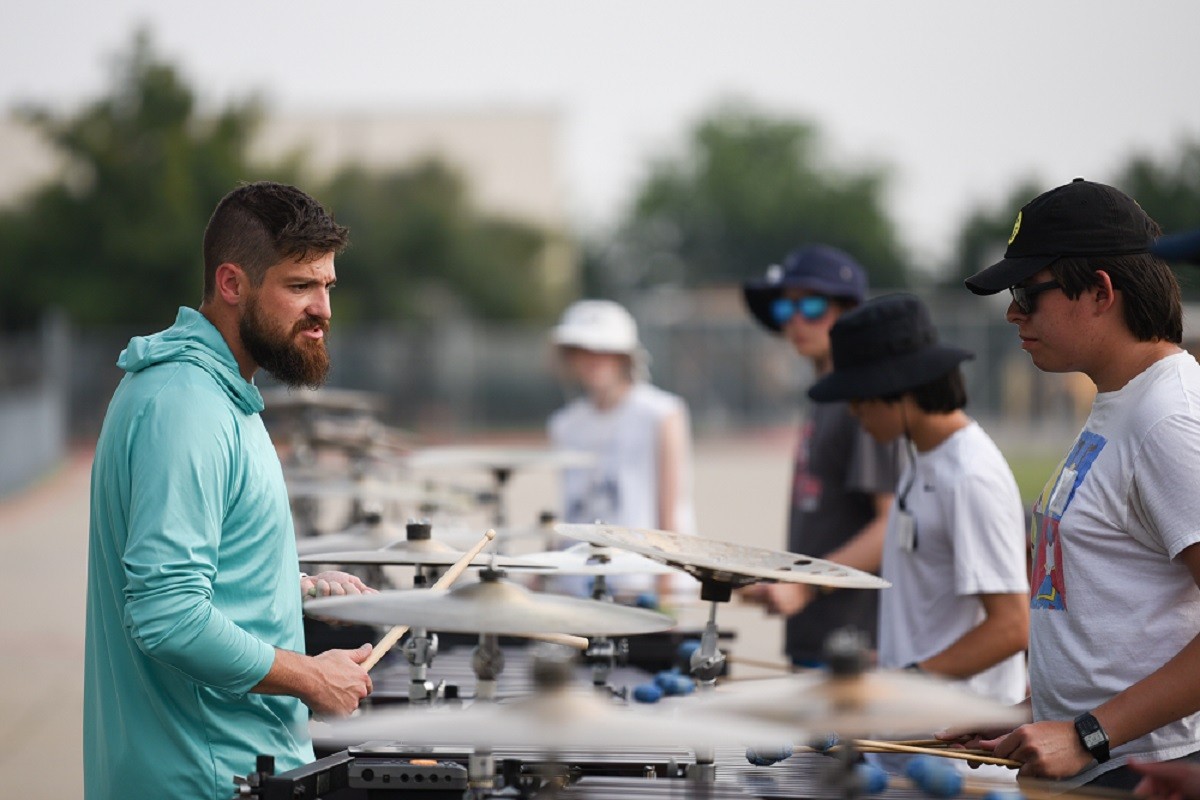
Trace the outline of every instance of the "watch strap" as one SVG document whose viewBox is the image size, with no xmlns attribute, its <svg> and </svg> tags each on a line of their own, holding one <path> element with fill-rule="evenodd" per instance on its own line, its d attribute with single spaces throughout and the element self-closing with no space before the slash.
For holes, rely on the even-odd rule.
<svg viewBox="0 0 1200 800">
<path fill-rule="evenodd" d="M 1075 718 L 1074 725 L 1078 736 L 1084 748 L 1095 758 L 1098 763 L 1104 763 L 1110 759 L 1110 744 L 1108 736 L 1092 713 L 1086 712 Z"/>
</svg>

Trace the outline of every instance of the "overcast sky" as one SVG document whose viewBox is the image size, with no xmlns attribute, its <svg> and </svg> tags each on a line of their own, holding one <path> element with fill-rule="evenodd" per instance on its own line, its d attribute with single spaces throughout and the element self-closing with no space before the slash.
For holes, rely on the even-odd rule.
<svg viewBox="0 0 1200 800">
<path fill-rule="evenodd" d="M 891 209 L 913 254 L 928 260 L 945 257 L 956 225 L 973 202 L 998 200 L 1019 177 L 1033 175 L 1048 189 L 1077 175 L 1106 181 L 1131 152 L 1165 153 L 1183 140 L 1200 138 L 1200 50 L 1195 43 L 1200 4 L 1191 0 L 1134 3 L 1118 0 L 968 2 L 964 0 L 802 1 L 513 0 L 412 2 L 233 0 L 107 0 L 95 3 L 38 0 L 9 4 L 0 27 L 0 108 L 31 100 L 69 106 L 104 89 L 111 55 L 126 48 L 136 25 L 147 24 L 161 53 L 176 64 L 209 105 L 257 90 L 278 110 L 407 110 L 515 105 L 557 108 L 565 122 L 562 161 L 573 218 L 593 231 L 614 218 L 652 156 L 677 148 L 691 124 L 723 98 L 743 97 L 767 111 L 812 120 L 824 131 L 830 159 L 845 165 L 862 158 L 894 167 Z"/>
</svg>

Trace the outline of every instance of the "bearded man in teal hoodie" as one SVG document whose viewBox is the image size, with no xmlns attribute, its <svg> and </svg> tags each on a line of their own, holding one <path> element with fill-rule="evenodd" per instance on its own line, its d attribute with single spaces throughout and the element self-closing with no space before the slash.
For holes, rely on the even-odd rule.
<svg viewBox="0 0 1200 800">
<path fill-rule="evenodd" d="M 252 379 L 260 367 L 290 386 L 319 386 L 329 368 L 325 339 L 331 315 L 329 293 L 335 282 L 334 256 L 347 245 L 347 232 L 313 199 L 294 187 L 264 182 L 240 186 L 219 202 L 204 235 L 204 293 L 200 309 L 180 308 L 174 325 L 161 333 L 133 339 L 117 361 L 126 373 L 110 404 L 98 443 L 92 473 L 85 660 L 84 735 L 85 788 L 87 798 L 230 798 L 236 776 L 253 772 L 256 754 L 271 754 L 282 771 L 313 760 L 307 709 L 323 714 L 349 714 L 372 689 L 363 663 L 371 646 L 304 656 L 301 591 L 315 588 L 299 574 L 292 520 L 280 462 L 259 415 L 264 402 Z M 321 588 L 337 594 L 372 591 L 344 572 L 322 576 Z"/>
</svg>

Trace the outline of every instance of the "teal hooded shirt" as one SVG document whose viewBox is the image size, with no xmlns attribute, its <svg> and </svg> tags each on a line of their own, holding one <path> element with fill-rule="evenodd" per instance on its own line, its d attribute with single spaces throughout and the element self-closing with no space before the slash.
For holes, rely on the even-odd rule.
<svg viewBox="0 0 1200 800">
<path fill-rule="evenodd" d="M 109 405 L 92 467 L 84 696 L 84 773 L 87 798 L 231 798 L 234 776 L 252 772 L 257 754 L 275 755 L 278 770 L 287 770 L 313 760 L 305 707 L 297 698 L 249 693 L 272 668 L 275 647 L 304 652 L 298 563 L 291 514 L 280 463 L 259 415 L 264 403 L 256 387 L 242 378 L 232 354 L 219 332 L 197 311 L 181 307 L 175 325 L 161 333 L 132 339 L 117 363 L 127 372 Z"/>
</svg>

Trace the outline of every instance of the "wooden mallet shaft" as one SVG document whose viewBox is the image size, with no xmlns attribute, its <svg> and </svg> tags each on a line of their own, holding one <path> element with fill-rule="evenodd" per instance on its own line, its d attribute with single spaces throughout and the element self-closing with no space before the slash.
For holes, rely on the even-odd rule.
<svg viewBox="0 0 1200 800">
<path fill-rule="evenodd" d="M 431 588 L 436 589 L 445 589 L 452 585 L 468 567 L 476 556 L 495 538 L 496 534 L 494 530 L 488 529 L 481 540 L 474 545 L 439 578 Z M 372 652 L 363 665 L 366 670 L 370 671 L 403 636 L 411 626 L 405 625 L 398 625 L 391 628 L 387 633 L 375 646 Z"/>
</svg>

